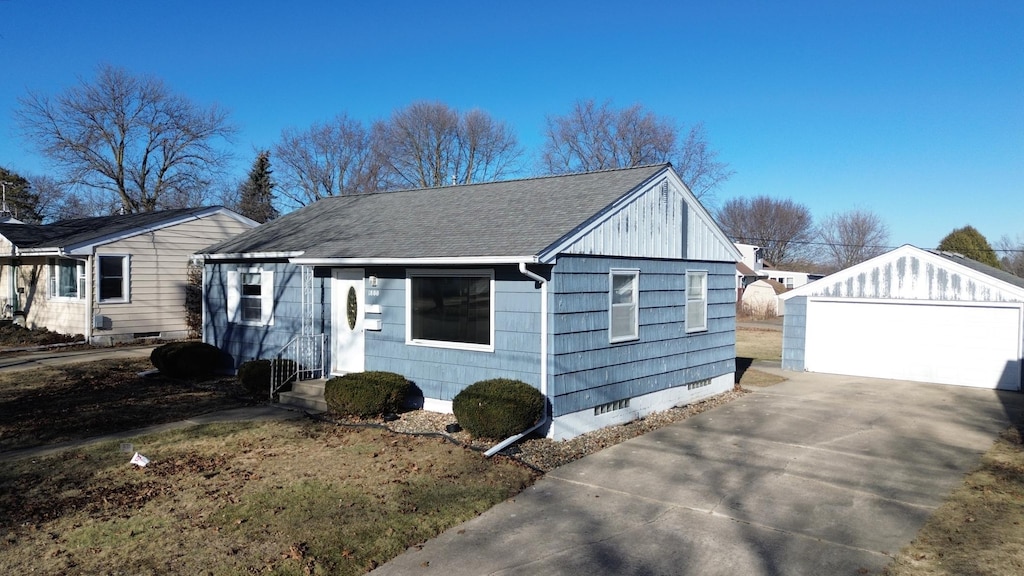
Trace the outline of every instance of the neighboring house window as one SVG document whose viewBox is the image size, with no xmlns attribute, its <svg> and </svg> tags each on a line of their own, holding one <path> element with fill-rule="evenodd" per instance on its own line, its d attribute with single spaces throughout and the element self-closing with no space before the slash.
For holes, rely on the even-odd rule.
<svg viewBox="0 0 1024 576">
<path fill-rule="evenodd" d="M 407 339 L 409 343 L 476 350 L 493 351 L 493 271 L 488 270 L 454 271 L 410 271 L 408 278 L 408 306 Z"/>
<path fill-rule="evenodd" d="M 129 257 L 125 255 L 99 255 L 98 260 L 98 272 L 97 276 L 98 298 L 99 302 L 129 302 Z"/>
<path fill-rule="evenodd" d="M 227 304 L 229 320 L 234 323 L 253 325 L 272 325 L 274 304 L 273 295 L 273 272 L 259 268 L 228 271 L 228 300 Z"/>
<path fill-rule="evenodd" d="M 50 298 L 82 299 L 85 295 L 85 268 L 83 262 L 71 259 L 50 259 L 49 271 L 50 275 Z"/>
<path fill-rule="evenodd" d="M 688 271 L 686 275 L 686 332 L 707 331 L 707 283 L 708 273 L 704 271 Z"/>
<path fill-rule="evenodd" d="M 610 275 L 609 306 L 609 338 L 612 343 L 639 339 L 639 313 L 638 300 L 639 292 L 638 288 L 639 270 L 611 270 Z"/>
</svg>

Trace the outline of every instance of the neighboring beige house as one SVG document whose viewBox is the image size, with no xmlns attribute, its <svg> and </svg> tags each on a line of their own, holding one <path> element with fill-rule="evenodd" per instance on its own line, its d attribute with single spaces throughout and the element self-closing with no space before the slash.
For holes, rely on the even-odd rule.
<svg viewBox="0 0 1024 576">
<path fill-rule="evenodd" d="M 257 223 L 223 207 L 215 206 L 68 220 L 42 225 L 26 224 L 10 221 L 0 224 L 0 313 L 32 328 L 42 327 L 65 334 L 81 334 L 87 341 L 105 345 L 146 337 L 176 339 L 188 336 L 185 302 L 189 257 L 206 247 L 255 227 Z"/>
</svg>

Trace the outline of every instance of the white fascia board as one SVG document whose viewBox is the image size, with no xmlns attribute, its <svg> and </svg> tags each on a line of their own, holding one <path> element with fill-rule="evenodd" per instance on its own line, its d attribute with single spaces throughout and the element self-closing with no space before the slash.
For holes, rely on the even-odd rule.
<svg viewBox="0 0 1024 576">
<path fill-rule="evenodd" d="M 681 192 L 688 207 L 697 212 L 699 216 L 707 222 L 717 240 L 723 244 L 732 256 L 734 262 L 742 262 L 742 255 L 739 250 L 727 236 L 703 205 L 690 190 L 671 167 L 667 166 L 653 175 L 648 179 L 620 197 L 591 218 L 557 241 L 540 252 L 538 261 L 547 264 L 553 263 L 558 255 L 581 238 L 608 220 L 624 206 L 630 204 L 640 196 L 647 193 L 666 179 L 671 180 L 674 187 Z"/>
<path fill-rule="evenodd" d="M 783 301 L 800 296 L 812 296 L 818 285 L 830 285 L 838 281 L 843 281 L 848 278 L 855 277 L 863 272 L 869 272 L 883 262 L 894 261 L 901 257 L 908 256 L 913 256 L 938 268 L 944 268 L 952 270 L 981 284 L 985 284 L 1006 292 L 1017 295 L 1024 301 L 1024 290 L 999 278 L 984 273 L 910 244 L 906 244 L 895 249 L 845 269 L 839 271 L 782 294 L 778 297 Z"/>
<path fill-rule="evenodd" d="M 110 243 L 184 223 L 201 219 L 217 213 L 222 213 L 234 217 L 243 223 L 251 223 L 253 227 L 258 226 L 256 222 L 235 213 L 223 207 L 214 207 L 190 214 L 167 220 L 148 226 L 135 228 L 115 234 L 99 237 L 80 244 L 65 246 L 65 252 L 69 254 L 84 255 L 91 254 L 96 246 Z"/>
<path fill-rule="evenodd" d="M 546 264 L 554 262 L 558 254 L 562 253 L 570 246 L 605 222 L 623 206 L 627 205 L 649 190 L 651 186 L 656 184 L 666 172 L 671 172 L 667 166 L 643 182 L 623 195 L 539 253 L 537 262 Z"/>
<path fill-rule="evenodd" d="M 302 255 L 305 251 L 284 251 L 280 252 L 257 252 L 235 253 L 215 253 L 211 254 L 205 253 L 196 253 L 190 257 L 207 260 L 261 260 L 284 259 L 291 259 L 296 258 Z"/>
<path fill-rule="evenodd" d="M 291 258 L 290 262 L 297 265 L 318 266 L 392 266 L 396 265 L 421 266 L 500 264 L 539 263 L 538 257 L 534 255 L 529 256 L 489 257 L 484 256 L 476 257 L 389 258 Z"/>
<path fill-rule="evenodd" d="M 17 255 L 22 256 L 63 256 L 67 254 L 57 247 L 46 247 L 43 248 L 17 249 Z"/>
<path fill-rule="evenodd" d="M 807 296 L 816 289 L 816 285 L 820 282 L 825 286 L 838 280 L 857 275 L 863 271 L 873 269 L 878 262 L 900 257 L 905 253 L 910 252 L 919 257 L 923 257 L 929 253 L 909 244 L 905 245 L 855 265 L 838 271 L 779 295 L 779 299 L 785 301 L 797 296 Z"/>
</svg>

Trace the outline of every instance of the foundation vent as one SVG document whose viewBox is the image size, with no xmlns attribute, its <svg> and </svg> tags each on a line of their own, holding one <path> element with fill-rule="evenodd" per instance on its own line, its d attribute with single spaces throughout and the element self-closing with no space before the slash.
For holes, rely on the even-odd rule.
<svg viewBox="0 0 1024 576">
<path fill-rule="evenodd" d="M 687 384 L 687 390 L 693 390 L 705 387 L 711 385 L 712 382 L 711 379 L 705 379 L 701 380 Z"/>
<path fill-rule="evenodd" d="M 628 398 L 596 406 L 594 409 L 594 416 L 599 415 L 627 408 L 629 407 L 629 400 Z"/>
</svg>

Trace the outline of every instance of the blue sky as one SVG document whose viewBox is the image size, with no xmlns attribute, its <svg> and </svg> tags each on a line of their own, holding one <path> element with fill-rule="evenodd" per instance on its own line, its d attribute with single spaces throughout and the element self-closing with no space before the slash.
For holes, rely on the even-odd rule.
<svg viewBox="0 0 1024 576">
<path fill-rule="evenodd" d="M 271 147 L 285 127 L 304 128 L 342 112 L 369 123 L 417 100 L 439 100 L 464 111 L 476 106 L 511 124 L 528 150 L 540 150 L 546 115 L 565 113 L 577 98 L 609 99 L 620 107 L 639 102 L 656 113 L 686 124 L 703 121 L 709 140 L 736 173 L 717 193 L 714 201 L 762 195 L 805 203 L 818 220 L 835 211 L 863 208 L 878 212 L 890 227 L 891 243 L 933 247 L 951 230 L 970 223 L 994 242 L 1004 235 L 1024 237 L 1024 8 L 1021 1 L 789 2 L 745 1 L 698 2 L 456 1 L 449 2 L 207 1 L 110 1 L 0 0 L 0 164 L 22 174 L 46 174 L 48 164 L 19 140 L 11 118 L 19 97 L 31 90 L 53 94 L 92 74 L 102 62 L 161 77 L 172 89 L 200 103 L 226 106 L 241 129 L 233 145 L 237 155 L 236 178 L 243 178 L 258 148 Z"/>
</svg>

